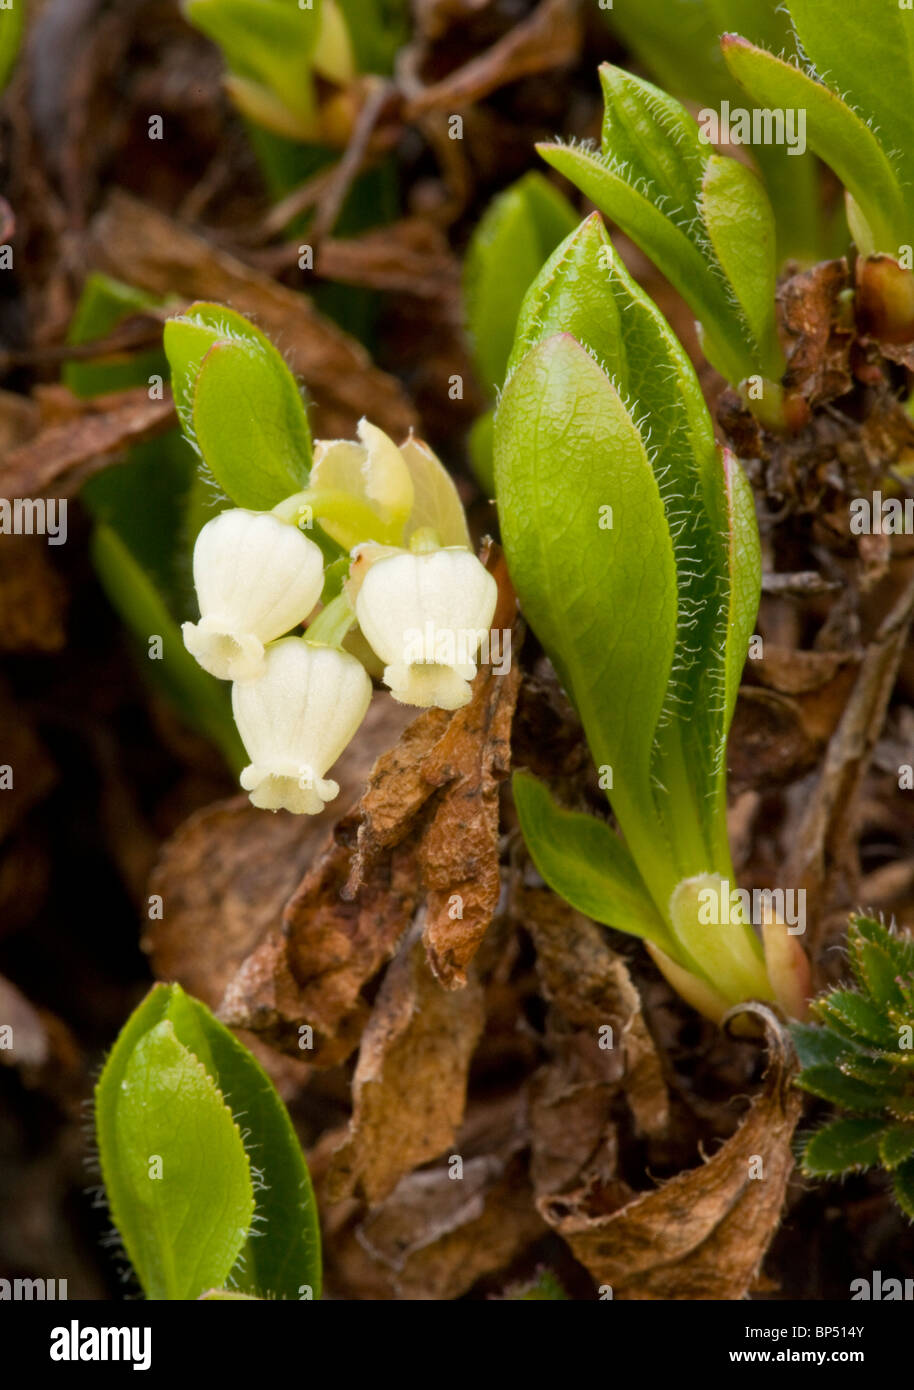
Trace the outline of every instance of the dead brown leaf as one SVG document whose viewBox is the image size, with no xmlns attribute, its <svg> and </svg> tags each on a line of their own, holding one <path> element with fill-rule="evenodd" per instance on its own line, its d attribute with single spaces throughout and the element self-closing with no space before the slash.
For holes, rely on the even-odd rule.
<svg viewBox="0 0 914 1390">
<path fill-rule="evenodd" d="M 546 1220 L 565 1239 L 598 1284 L 611 1286 L 615 1299 L 741 1299 L 752 1286 L 778 1224 L 792 1164 L 791 1139 L 802 1105 L 802 1097 L 790 1084 L 789 1044 L 773 1031 L 768 1034 L 773 1053 L 763 1087 L 735 1134 L 701 1167 L 681 1173 L 656 1190 L 619 1205 L 618 1194 L 595 1182 L 571 1194 L 546 1197 L 537 1204 Z"/>
<path fill-rule="evenodd" d="M 147 389 L 142 387 L 115 394 L 100 396 L 79 404 L 78 412 L 64 423 L 49 425 L 24 444 L 6 454 L 0 466 L 0 488 L 4 496 L 26 498 L 46 490 L 53 484 L 56 490 L 70 492 L 89 477 L 116 462 L 134 445 L 156 437 L 175 425 L 175 412 L 169 393 L 164 400 L 150 400 Z"/>
<path fill-rule="evenodd" d="M 570 1143 L 573 1126 L 557 1131 L 565 1151 L 577 1155 L 577 1177 L 591 1162 L 599 1164 L 611 1176 L 605 1155 L 598 1153 L 593 1118 L 603 1107 L 606 1125 L 616 1095 L 624 1094 L 640 1134 L 661 1135 L 669 1122 L 669 1098 L 660 1059 L 642 1012 L 640 998 L 623 960 L 609 946 L 604 929 L 575 911 L 547 889 L 522 888 L 515 897 L 515 907 L 534 942 L 543 993 L 552 1005 L 551 1028 L 547 1038 L 557 1053 L 556 1063 L 548 1069 L 539 1089 L 540 1114 L 545 1096 L 552 1110 L 580 1109 L 586 1130 L 582 1143 Z M 578 1087 L 584 1092 L 581 1107 L 568 1104 Z M 613 1135 L 606 1129 L 608 1144 L 613 1145 Z"/>
<path fill-rule="evenodd" d="M 353 436 L 356 422 L 363 414 L 396 437 L 405 435 L 415 423 L 413 411 L 397 381 L 374 366 L 363 346 L 318 312 L 305 294 L 297 293 L 247 265 L 149 205 L 119 191 L 112 194 L 91 227 L 91 249 L 96 265 L 152 293 L 221 302 L 250 317 L 276 343 L 313 398 L 315 432 L 328 438 Z"/>
<path fill-rule="evenodd" d="M 484 1023 L 483 994 L 472 975 L 464 991 L 446 991 L 430 972 L 421 937 L 413 931 L 388 969 L 363 1036 L 352 1086 L 353 1114 L 347 1137 L 334 1154 L 327 1180 L 328 1199 L 337 1202 L 357 1187 L 372 1206 L 388 1196 L 407 1173 L 440 1154 L 451 1144 L 464 1115 L 469 1062 Z"/>
<path fill-rule="evenodd" d="M 851 285 L 847 262 L 840 259 L 822 263 L 787 280 L 779 291 L 778 298 L 783 330 L 788 348 L 788 365 L 784 380 L 785 392 L 810 406 L 845 394 L 853 384 L 850 360 L 850 350 L 854 335 L 854 322 L 844 322 L 841 309 L 841 296 Z"/>
<path fill-rule="evenodd" d="M 332 1065 L 352 1051 L 368 1015 L 361 990 L 393 954 L 421 901 L 425 901 L 424 940 L 433 972 L 447 987 L 459 988 L 499 901 L 498 787 L 509 769 L 510 726 L 520 675 L 516 659 L 503 677 L 484 665 L 476 675 L 471 703 L 452 714 L 437 709 L 424 712 L 407 728 L 397 746 L 377 760 L 358 810 L 340 820 L 321 858 L 314 863 L 285 909 L 282 932 L 274 932 L 245 961 L 226 991 L 219 1017 L 233 1026 L 253 1029 L 278 1047 L 297 1048 L 301 1025 L 315 1029 L 314 1063 Z M 493 624 L 510 625 L 517 606 L 500 553 L 491 546 L 486 557 L 498 579 L 500 597 Z M 516 655 L 520 639 L 515 631 L 513 649 Z"/>
<path fill-rule="evenodd" d="M 460 266 L 441 231 L 428 221 L 413 217 L 359 237 L 323 240 L 315 260 L 315 271 L 325 278 L 343 283 L 414 296 L 424 299 L 457 299 L 460 287 Z"/>
</svg>

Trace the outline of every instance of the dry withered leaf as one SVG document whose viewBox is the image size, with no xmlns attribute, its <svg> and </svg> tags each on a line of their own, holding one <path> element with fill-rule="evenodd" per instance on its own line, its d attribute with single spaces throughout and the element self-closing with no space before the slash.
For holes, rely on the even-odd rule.
<svg viewBox="0 0 914 1390">
<path fill-rule="evenodd" d="M 762 656 L 754 661 L 751 668 L 753 675 L 764 685 L 786 695 L 798 695 L 818 690 L 830 683 L 842 668 L 854 659 L 846 652 L 803 650 L 782 646 L 766 641 Z"/>
<path fill-rule="evenodd" d="M 191 816 L 165 844 L 149 881 L 149 893 L 162 899 L 162 917 L 148 923 L 141 943 L 158 979 L 178 981 L 189 992 L 213 1007 L 218 1004 L 230 977 L 280 917 L 284 905 L 325 834 L 327 829 L 281 811 L 269 816 L 253 807 L 246 796 L 240 796 L 205 807 Z"/>
<path fill-rule="evenodd" d="M 459 987 L 496 908 L 500 891 L 498 832 L 499 822 L 499 783 L 509 774 L 511 728 L 521 677 L 517 654 L 523 636 L 516 620 L 516 601 L 501 551 L 491 544 L 483 557 L 499 584 L 499 597 L 492 627 L 511 634 L 513 656 L 508 670 L 502 674 L 489 664 L 481 667 L 474 682 L 472 701 L 449 716 L 438 710 L 427 711 L 412 725 L 408 743 L 380 760 L 371 777 L 358 834 L 358 848 L 347 890 L 355 893 L 369 865 L 391 845 L 400 843 L 413 827 L 418 811 L 425 811 L 416 849 L 426 896 L 425 942 L 434 974 L 449 987 Z"/>
<path fill-rule="evenodd" d="M 454 111 L 480 100 L 496 89 L 521 78 L 559 67 L 574 61 L 580 49 L 582 33 L 576 0 L 543 0 L 529 17 L 514 25 L 500 40 L 440 81 L 430 86 L 424 86 L 407 70 L 406 88 L 409 98 L 405 118 L 410 119 L 429 111 Z"/>
<path fill-rule="evenodd" d="M 0 488 L 5 496 L 25 498 L 41 492 L 53 485 L 68 492 L 94 474 L 118 460 L 132 446 L 159 435 L 174 426 L 176 417 L 170 393 L 162 400 L 150 400 L 147 389 L 141 387 L 111 395 L 98 396 L 80 404 L 78 412 L 64 423 L 49 425 L 24 444 L 6 454 L 0 466 Z"/>
<path fill-rule="evenodd" d="M 503 1161 L 491 1156 L 465 1161 L 461 1180 L 452 1180 L 446 1168 L 417 1172 L 402 1180 L 389 1200 L 366 1217 L 358 1237 L 372 1258 L 386 1268 L 397 1299 L 428 1300 L 457 1299 L 484 1275 L 505 1267 L 524 1248 L 543 1234 L 543 1223 L 535 1209 L 521 1156 Z"/>
<path fill-rule="evenodd" d="M 914 614 L 914 577 L 910 577 L 867 647 L 841 718 L 829 741 L 821 771 L 811 794 L 805 799 L 799 823 L 790 828 L 791 855 L 785 870 L 785 881 L 805 889 L 812 909 L 808 940 L 813 948 L 818 942 L 819 921 L 831 909 L 849 909 L 857 900 L 859 858 L 853 833 L 856 798 L 880 734 Z"/>
<path fill-rule="evenodd" d="M 771 1058 L 762 1091 L 752 1103 L 740 1127 L 703 1166 L 680 1174 L 657 1189 L 618 1206 L 617 1195 L 593 1183 L 571 1194 L 546 1197 L 537 1204 L 546 1220 L 565 1240 L 599 1285 L 610 1285 L 615 1299 L 741 1299 L 750 1291 L 778 1222 L 792 1165 L 791 1138 L 803 1104 L 799 1092 L 790 1085 L 790 1047 L 773 1016 L 768 1021 Z"/>
<path fill-rule="evenodd" d="M 97 265 L 152 293 L 223 302 L 253 319 L 284 353 L 291 369 L 301 377 L 313 399 L 315 432 L 328 438 L 353 436 L 357 420 L 364 414 L 395 437 L 404 436 L 416 422 L 411 408 L 397 381 L 373 365 L 364 347 L 317 311 L 306 294 L 297 293 L 247 265 L 154 208 L 120 192 L 113 193 L 91 228 L 91 245 Z"/>
<path fill-rule="evenodd" d="M 821 747 L 804 727 L 801 712 L 797 700 L 774 691 L 748 686 L 740 690 L 728 744 L 729 784 L 735 795 L 752 788 L 762 790 L 788 783 L 807 773 L 814 767 Z"/>
<path fill-rule="evenodd" d="M 281 930 L 274 931 L 247 957 L 227 987 L 218 1015 L 230 1026 L 248 1028 L 279 1049 L 300 1054 L 301 1027 L 313 1028 L 313 1047 L 307 1051 L 308 1062 L 329 1067 L 345 1059 L 356 1046 L 369 1011 L 360 991 L 394 952 L 418 905 L 419 883 L 413 847 L 406 846 L 377 861 L 355 900 L 343 897 L 359 822 L 358 810 L 339 821 L 327 847 L 309 870 L 286 907 Z"/>
<path fill-rule="evenodd" d="M 325 1185 L 330 1201 L 340 1200 L 357 1187 L 372 1206 L 389 1195 L 405 1174 L 443 1153 L 453 1140 L 463 1118 L 469 1063 L 484 1023 L 483 993 L 471 975 L 465 990 L 446 991 L 430 972 L 420 934 L 413 930 L 386 973 L 362 1039 L 352 1087 L 353 1113 L 347 1136 L 334 1154 Z"/>
<path fill-rule="evenodd" d="M 297 817 L 281 812 L 269 816 L 251 806 L 247 799 L 239 797 L 207 807 L 191 816 L 165 845 L 148 887 L 163 900 L 163 918 L 149 923 L 142 943 L 159 978 L 174 979 L 214 1007 L 238 968 L 281 920 L 283 909 L 308 867 L 317 859 L 333 820 L 333 812 L 321 819 Z M 338 817 L 358 798 L 378 751 L 395 739 L 413 713 L 391 702 L 373 702 L 359 731 L 335 765 L 335 776 L 341 788 L 335 804 Z"/>
<path fill-rule="evenodd" d="M 440 229 L 426 221 L 413 217 L 358 237 L 325 240 L 320 244 L 315 263 L 316 272 L 329 280 L 428 299 L 457 299 L 460 286 L 460 267 Z"/>
<path fill-rule="evenodd" d="M 784 379 L 785 391 L 811 406 L 845 394 L 853 384 L 850 362 L 850 350 L 855 328 L 842 312 L 841 297 L 851 284 L 847 262 L 840 259 L 821 263 L 788 279 L 779 289 L 778 300 L 783 330 L 788 347 L 788 364 Z"/>
<path fill-rule="evenodd" d="M 623 1090 L 639 1132 L 650 1136 L 662 1133 L 669 1120 L 669 1098 L 660 1059 L 642 1012 L 639 994 L 621 957 L 609 945 L 604 930 L 545 888 L 520 888 L 514 904 L 532 938 L 537 951 L 537 968 L 544 994 L 554 1010 L 575 1032 L 574 1058 L 579 1077 L 608 1088 L 611 1093 Z M 612 1030 L 610 1049 L 599 1045 L 608 1038 L 607 1027 Z M 570 1061 L 566 1037 L 566 1063 Z"/>
<path fill-rule="evenodd" d="M 398 745 L 377 761 L 358 809 L 340 820 L 323 855 L 310 869 L 285 909 L 282 932 L 274 932 L 245 961 L 226 991 L 219 1017 L 233 1026 L 253 1029 L 277 1047 L 296 1048 L 301 1025 L 315 1029 L 315 1049 L 308 1060 L 330 1066 L 350 1053 L 368 1016 L 361 989 L 391 956 L 421 901 L 426 905 L 423 937 L 433 972 L 448 987 L 460 987 L 496 907 L 500 890 L 497 788 L 509 769 L 511 720 L 521 673 L 516 658 L 502 676 L 486 664 L 476 673 L 471 703 L 451 714 L 437 709 L 424 712 L 406 729 Z M 500 552 L 491 546 L 486 556 L 499 583 L 499 602 L 492 625 L 510 628 L 517 606 Z M 515 630 L 512 641 L 515 655 L 520 642 Z"/>
</svg>

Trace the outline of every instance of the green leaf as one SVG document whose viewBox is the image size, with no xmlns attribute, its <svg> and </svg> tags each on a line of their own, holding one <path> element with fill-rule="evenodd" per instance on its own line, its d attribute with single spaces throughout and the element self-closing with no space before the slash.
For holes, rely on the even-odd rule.
<svg viewBox="0 0 914 1390">
<path fill-rule="evenodd" d="M 537 147 L 544 158 L 576 184 L 644 250 L 683 296 L 703 326 L 705 353 L 722 374 L 735 384 L 757 371 L 771 370 L 771 344 L 775 343 L 773 299 L 769 303 L 761 340 L 755 337 L 737 295 L 746 294 L 752 271 L 742 270 L 738 284 L 730 287 L 708 231 L 701 218 L 703 182 L 713 151 L 701 138 L 697 125 L 680 105 L 656 87 L 606 63 L 600 68 L 605 104 L 602 155 L 581 147 L 546 144 Z M 722 198 L 712 198 L 711 209 L 719 215 L 718 239 L 727 247 L 730 239 L 724 230 L 727 208 Z M 759 221 L 758 201 L 765 196 L 759 184 L 750 195 L 744 187 L 741 200 Z M 764 293 L 762 285 L 752 288 L 752 307 L 757 310 Z M 734 187 L 741 176 L 732 175 Z"/>
<path fill-rule="evenodd" d="M 569 332 L 590 351 L 623 397 L 631 418 L 647 425 L 644 433 L 676 554 L 678 601 L 676 646 L 654 758 L 654 778 L 670 795 L 658 800 L 670 842 L 679 848 L 679 878 L 729 864 L 726 830 L 726 739 L 760 595 L 761 560 L 752 493 L 735 458 L 719 455 L 704 398 L 690 362 L 660 311 L 629 275 L 611 244 L 599 214 L 592 214 L 555 250 L 530 288 L 522 306 L 509 370 L 538 342 L 559 331 Z"/>
<path fill-rule="evenodd" d="M 114 1219 L 149 1298 L 227 1297 L 319 1298 L 321 1285 L 319 1228 L 309 1175 L 286 1109 L 260 1065 L 204 1005 L 174 986 L 155 986 L 128 1021 L 115 1043 L 96 1088 L 96 1120 L 103 1175 Z M 188 1200 L 147 1176 L 152 1154 L 160 1155 L 164 1177 L 176 1171 Z M 244 1192 L 244 1221 L 235 1215 L 239 1190 Z"/>
<path fill-rule="evenodd" d="M 801 1161 L 804 1172 L 809 1176 L 833 1176 L 852 1170 L 858 1171 L 877 1166 L 880 1160 L 880 1140 L 885 1128 L 884 1120 L 872 1118 L 842 1118 L 826 1125 L 811 1136 L 803 1149 Z"/>
<path fill-rule="evenodd" d="M 807 1068 L 839 1063 L 849 1052 L 849 1044 L 845 1039 L 838 1037 L 822 1026 L 808 1024 L 792 1023 L 790 1031 L 801 1067 Z"/>
<path fill-rule="evenodd" d="M 164 342 L 172 372 L 172 386 L 182 427 L 222 489 L 237 505 L 255 510 L 269 510 L 280 500 L 306 486 L 311 464 L 311 436 L 306 413 L 293 376 L 270 341 L 241 316 L 221 306 L 200 303 L 166 324 Z"/>
<path fill-rule="evenodd" d="M 859 946 L 861 942 L 868 942 L 888 954 L 893 962 L 896 973 L 900 976 L 906 977 L 914 973 L 914 940 L 908 937 L 901 937 L 878 921 L 858 914 L 851 919 L 848 934 L 848 947 L 852 954 Z"/>
<path fill-rule="evenodd" d="M 613 805 L 638 868 L 658 905 L 666 903 L 675 881 L 652 800 L 650 781 L 654 734 L 664 701 L 675 646 L 677 607 L 675 560 L 660 490 L 644 443 L 617 389 L 576 339 L 561 333 L 538 344 L 526 355 L 506 385 L 496 416 L 495 475 L 502 535 L 512 577 L 528 619 L 549 654 L 580 715 L 595 763 L 613 768 Z"/>
<path fill-rule="evenodd" d="M 795 108 L 806 111 L 807 140 L 811 148 L 832 168 L 862 210 L 871 231 L 876 249 L 894 255 L 906 238 L 907 219 L 898 178 L 878 138 L 861 117 L 837 93 L 786 62 L 734 35 L 727 35 L 721 44 L 731 73 L 760 105 L 771 108 Z"/>
<path fill-rule="evenodd" d="M 914 1221 L 914 1160 L 908 1160 L 897 1168 L 893 1176 L 893 1193 L 897 1203 L 900 1208 L 910 1220 Z"/>
<path fill-rule="evenodd" d="M 880 1141 L 880 1158 L 883 1165 L 890 1171 L 914 1157 L 914 1125 L 892 1125 L 884 1133 Z"/>
<path fill-rule="evenodd" d="M 677 952 L 666 925 L 658 913 L 628 851 L 608 824 L 588 814 L 563 809 L 552 797 L 545 784 L 528 772 L 516 771 L 511 785 L 523 837 L 537 870 L 548 885 L 576 909 L 596 921 L 651 940 L 675 957 Z"/>
<path fill-rule="evenodd" d="M 148 1299 L 189 1299 L 224 1281 L 248 1236 L 255 1203 L 249 1167 L 238 1128 L 220 1094 L 200 1062 L 177 1040 L 172 1023 L 165 1017 L 144 1033 L 126 1055 L 113 1053 L 99 1083 L 96 1109 L 102 1170 L 113 1218 Z"/>
<path fill-rule="evenodd" d="M 185 0 L 184 11 L 188 21 L 219 45 L 230 68 L 241 77 L 260 84 L 275 95 L 285 107 L 307 125 L 313 117 L 312 63 L 321 23 L 321 0 L 316 0 L 307 8 L 277 0 Z"/>
<path fill-rule="evenodd" d="M 0 10 L 0 91 L 6 86 L 14 68 L 21 44 L 24 29 L 27 0 L 13 0 L 12 7 Z"/>
<path fill-rule="evenodd" d="M 891 1008 L 904 1009 L 905 999 L 897 981 L 898 971 L 892 956 L 880 946 L 860 939 L 850 954 L 851 962 L 860 983 L 875 1003 L 885 1009 Z"/>
<path fill-rule="evenodd" d="M 865 5 L 841 5 L 839 10 L 821 0 L 790 0 L 790 14 L 805 55 L 829 86 L 841 94 L 844 103 L 855 109 L 878 135 L 879 141 L 898 173 L 898 180 L 907 197 L 909 220 L 914 223 L 914 201 L 912 153 L 914 149 L 914 111 L 910 97 L 914 84 L 914 32 L 909 11 L 896 0 L 871 0 Z"/>
<path fill-rule="evenodd" d="M 870 1085 L 847 1076 L 836 1067 L 828 1065 L 813 1065 L 805 1068 L 796 1078 L 796 1084 L 808 1092 L 842 1108 L 866 1114 L 883 1112 L 885 1105 L 883 1097 Z"/>
<path fill-rule="evenodd" d="M 411 33 L 411 17 L 409 0 L 336 0 L 345 18 L 354 49 L 358 71 L 364 73 L 393 74 L 397 52 L 407 44 Z"/>
<path fill-rule="evenodd" d="M 315 1300 L 321 1292 L 320 1237 L 316 1203 L 302 1150 L 286 1110 L 271 1081 L 250 1052 L 195 999 L 177 992 L 168 1011 L 180 1039 L 195 1053 L 225 1097 L 230 1101 L 237 1120 L 243 1125 L 245 1149 L 258 1178 L 257 1223 L 243 1249 L 231 1279 L 232 1286 L 243 1292 L 289 1300 L 299 1300 L 307 1288 Z"/>
<path fill-rule="evenodd" d="M 735 159 L 712 155 L 709 159 L 703 177 L 699 204 L 703 222 L 719 263 L 739 302 L 759 351 L 759 364 L 764 377 L 777 381 L 783 374 L 785 363 L 776 335 L 773 312 L 776 284 L 775 224 L 771 206 L 758 176 Z"/>
<path fill-rule="evenodd" d="M 114 529 L 105 524 L 95 526 L 92 538 L 92 558 L 109 601 L 140 643 L 144 672 L 157 683 L 174 703 L 189 725 L 214 742 L 236 773 L 245 765 L 247 758 L 232 717 L 229 691 L 225 686 L 200 668 L 184 647 L 181 632 L 152 581 Z M 150 660 L 149 637 L 162 638 L 163 660 Z"/>
<path fill-rule="evenodd" d="M 734 107 L 742 105 L 742 93 L 728 70 L 720 49 L 720 35 L 731 30 L 773 51 L 793 54 L 793 38 L 786 6 L 773 6 L 770 0 L 652 0 L 643 0 L 636 6 L 620 4 L 600 12 L 644 66 L 649 76 L 671 95 L 703 108 L 718 107 L 726 100 Z M 792 257 L 811 262 L 825 258 L 829 251 L 823 233 L 816 158 L 776 145 L 757 145 L 750 152 L 758 164 L 777 219 L 778 263 Z"/>
<path fill-rule="evenodd" d="M 483 387 L 492 395 L 502 384 L 513 340 L 516 320 L 525 293 L 551 250 L 576 226 L 577 214 L 567 200 L 544 176 L 532 171 L 494 199 L 475 229 L 467 250 L 464 273 L 464 295 L 467 323 L 476 369 Z"/>
<path fill-rule="evenodd" d="M 855 1042 L 866 1042 L 889 1048 L 897 1043 L 897 1037 L 880 1008 L 864 996 L 852 990 L 838 989 L 815 1001 L 812 1006 L 813 1011 L 822 1022 L 834 1028 L 837 1032 Z"/>
<path fill-rule="evenodd" d="M 473 472 L 481 489 L 486 496 L 493 497 L 495 489 L 493 465 L 494 429 L 495 409 L 488 409 L 474 421 L 467 439 L 467 447 Z"/>
<path fill-rule="evenodd" d="M 86 280 L 67 334 L 67 343 L 82 344 L 104 337 L 126 318 L 160 306 L 162 300 L 99 272 L 92 272 Z M 87 398 L 97 394 L 148 385 L 150 377 L 155 374 L 166 380 L 168 373 L 167 360 L 162 349 L 157 347 L 140 352 L 84 361 L 75 360 L 65 363 L 62 375 L 63 383 L 77 395 Z"/>
</svg>

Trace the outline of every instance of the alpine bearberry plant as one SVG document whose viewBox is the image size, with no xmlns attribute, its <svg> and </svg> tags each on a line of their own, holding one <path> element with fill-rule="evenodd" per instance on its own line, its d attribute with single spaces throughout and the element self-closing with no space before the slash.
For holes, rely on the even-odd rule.
<svg viewBox="0 0 914 1390">
<path fill-rule="evenodd" d="M 720 452 L 693 368 L 660 312 L 624 270 L 598 215 L 591 216 L 550 257 L 524 301 L 495 429 L 496 484 L 503 540 L 520 601 L 578 712 L 622 836 L 606 821 L 557 805 L 544 784 L 521 772 L 514 777 L 515 798 L 527 845 L 545 881 L 588 916 L 644 938 L 654 959 L 684 997 L 713 1019 L 746 998 L 777 999 L 792 1014 L 802 1013 L 807 964 L 795 937 L 775 918 L 762 923 L 762 941 L 729 899 L 733 872 L 726 827 L 726 745 L 738 685 L 759 602 L 759 541 L 750 490 L 736 459 Z"/>
</svg>

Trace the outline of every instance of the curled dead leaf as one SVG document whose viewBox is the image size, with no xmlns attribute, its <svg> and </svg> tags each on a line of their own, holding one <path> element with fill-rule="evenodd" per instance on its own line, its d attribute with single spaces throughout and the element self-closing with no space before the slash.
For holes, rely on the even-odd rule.
<svg viewBox="0 0 914 1390">
<path fill-rule="evenodd" d="M 738 1130 L 701 1167 L 678 1174 L 656 1190 L 619 1204 L 617 1194 L 594 1182 L 571 1193 L 545 1197 L 537 1203 L 545 1219 L 567 1242 L 598 1284 L 611 1286 L 615 1299 L 741 1299 L 752 1287 L 769 1244 L 779 1224 L 788 1179 L 793 1166 L 791 1140 L 802 1106 L 802 1096 L 790 1085 L 791 1069 L 789 1043 L 768 1019 L 771 1058 L 761 1093 L 754 1099 Z"/>
<path fill-rule="evenodd" d="M 464 991 L 445 991 L 429 970 L 420 935 L 413 931 L 387 971 L 363 1036 L 352 1086 L 353 1113 L 347 1137 L 334 1154 L 327 1180 L 329 1200 L 340 1200 L 357 1186 L 371 1205 L 387 1197 L 404 1175 L 445 1151 L 452 1142 L 464 1115 L 469 1063 L 484 1023 L 483 995 L 478 983 L 471 977 Z"/>
</svg>

